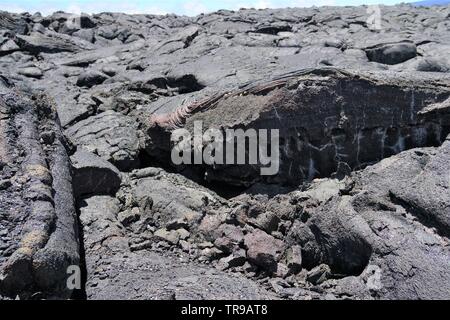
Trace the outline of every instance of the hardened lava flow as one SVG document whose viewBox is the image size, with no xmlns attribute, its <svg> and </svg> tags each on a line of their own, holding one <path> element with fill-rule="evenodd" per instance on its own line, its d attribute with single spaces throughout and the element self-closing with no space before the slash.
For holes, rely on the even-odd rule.
<svg viewBox="0 0 450 320">
<path fill-rule="evenodd" d="M 380 7 L 381 23 L 372 25 L 366 6 L 220 11 L 195 17 L 110 13 L 74 15 L 60 12 L 51 15 L 0 13 L 0 299 L 291 299 L 295 300 L 360 299 L 450 299 L 450 191 L 450 6 L 418 7 L 403 5 Z M 193 135 L 196 122 L 205 130 L 279 130 L 276 175 L 261 175 L 261 163 L 173 164 L 171 135 L 178 129 Z M 252 150 L 246 143 L 244 153 L 248 157 Z"/>
</svg>

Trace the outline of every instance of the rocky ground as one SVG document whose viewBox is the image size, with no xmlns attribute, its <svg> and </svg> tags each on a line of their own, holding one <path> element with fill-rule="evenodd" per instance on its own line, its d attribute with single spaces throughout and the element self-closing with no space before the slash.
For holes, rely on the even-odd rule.
<svg viewBox="0 0 450 320">
<path fill-rule="evenodd" d="M 369 24 L 367 7 L 221 11 L 197 17 L 109 14 L 75 16 L 59 12 L 49 16 L 0 13 L 0 298 L 178 299 L 450 299 L 450 7 L 418 7 L 400 5 L 381 8 L 381 30 Z M 280 129 L 280 173 L 262 177 L 258 165 L 171 165 L 170 133 L 181 126 L 192 132 L 195 120 L 202 120 L 205 128 Z M 73 292 L 66 287 L 67 267 L 78 264 L 82 270 L 82 288 Z"/>
</svg>

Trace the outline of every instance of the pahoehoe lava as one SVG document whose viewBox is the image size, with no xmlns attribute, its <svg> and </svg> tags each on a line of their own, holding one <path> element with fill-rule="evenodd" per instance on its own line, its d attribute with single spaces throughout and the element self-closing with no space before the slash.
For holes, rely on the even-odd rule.
<svg viewBox="0 0 450 320">
<path fill-rule="evenodd" d="M 380 8 L 383 18 L 379 30 L 370 25 L 366 6 L 220 11 L 195 17 L 110 13 L 77 16 L 59 12 L 49 15 L 0 13 L 0 299 L 182 299 L 450 299 L 450 6 L 416 7 L 405 4 Z M 204 128 L 229 129 L 279 129 L 280 171 L 274 176 L 261 176 L 259 165 L 172 165 L 170 133 L 181 127 L 192 133 L 195 121 L 202 121 Z M 76 292 L 67 286 L 69 266 L 80 266 L 82 285 Z"/>
</svg>

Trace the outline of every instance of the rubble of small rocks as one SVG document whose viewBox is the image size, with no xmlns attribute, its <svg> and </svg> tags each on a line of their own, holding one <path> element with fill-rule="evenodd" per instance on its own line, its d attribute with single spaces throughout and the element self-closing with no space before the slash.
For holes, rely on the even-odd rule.
<svg viewBox="0 0 450 320">
<path fill-rule="evenodd" d="M 367 7 L 340 7 L 224 10 L 195 17 L 110 13 L 74 16 L 60 11 L 50 15 L 0 13 L 0 298 L 41 299 L 301 299 L 450 299 L 450 6 L 416 7 L 404 4 L 390 7 L 380 6 L 382 21 L 380 30 L 369 25 Z M 276 175 L 262 177 L 256 165 L 172 165 L 170 134 L 179 127 L 192 132 L 195 121 L 201 120 L 205 128 L 230 129 L 278 129 L 280 133 L 280 170 Z M 69 266 L 79 266 L 82 271 L 82 287 L 74 291 L 66 286 Z"/>
</svg>

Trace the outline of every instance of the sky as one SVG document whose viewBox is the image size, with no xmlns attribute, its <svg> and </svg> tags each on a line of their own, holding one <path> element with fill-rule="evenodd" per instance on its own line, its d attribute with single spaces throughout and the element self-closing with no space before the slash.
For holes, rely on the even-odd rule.
<svg viewBox="0 0 450 320">
<path fill-rule="evenodd" d="M 0 10 L 12 12 L 28 12 L 33 13 L 38 11 L 45 15 L 59 10 L 69 12 L 77 13 L 120 12 L 133 14 L 138 13 L 163 14 L 170 13 L 193 16 L 202 13 L 212 12 L 221 9 L 237 10 L 240 8 L 262 8 L 304 7 L 328 5 L 342 5 L 385 4 L 390 5 L 402 2 L 409 2 L 412 0 L 301 0 L 217 0 L 213 1 L 209 0 L 111 0 L 105 1 L 99 0 L 95 1 L 89 0 L 0 0 Z"/>
</svg>

